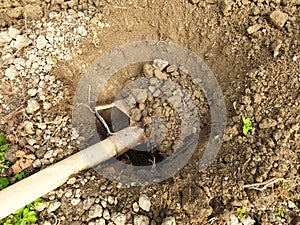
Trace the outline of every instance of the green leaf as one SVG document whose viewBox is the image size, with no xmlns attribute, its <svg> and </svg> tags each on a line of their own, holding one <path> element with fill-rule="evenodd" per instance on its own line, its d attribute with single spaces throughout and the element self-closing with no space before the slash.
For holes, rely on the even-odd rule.
<svg viewBox="0 0 300 225">
<path fill-rule="evenodd" d="M 5 144 L 1 146 L 0 147 L 0 151 L 5 151 L 9 146 L 9 144 Z"/>
<path fill-rule="evenodd" d="M 243 134 L 246 135 L 247 135 L 247 133 L 253 129 L 251 120 L 249 119 L 251 118 L 248 118 L 242 117 L 243 125 Z"/>
<path fill-rule="evenodd" d="M 23 171 L 15 175 L 16 180 L 18 181 L 22 180 L 25 174 Z"/>
<path fill-rule="evenodd" d="M 8 178 L 0 177 L 0 190 L 2 190 L 6 188 L 8 186 L 9 186 L 10 183 L 9 182 Z"/>
<path fill-rule="evenodd" d="M 283 218 L 284 218 L 286 214 L 284 208 L 282 207 L 281 206 L 278 210 L 278 216 L 282 217 Z"/>
<path fill-rule="evenodd" d="M 5 141 L 5 137 L 4 133 L 0 133 L 0 144 L 1 144 Z"/>
<path fill-rule="evenodd" d="M 243 206 L 237 209 L 238 216 L 238 220 L 239 218 L 241 220 L 246 212 L 246 208 Z"/>
</svg>

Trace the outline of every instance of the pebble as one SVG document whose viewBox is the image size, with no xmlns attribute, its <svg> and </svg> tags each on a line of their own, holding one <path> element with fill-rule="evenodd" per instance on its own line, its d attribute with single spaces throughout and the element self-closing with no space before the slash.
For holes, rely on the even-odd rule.
<svg viewBox="0 0 300 225">
<path fill-rule="evenodd" d="M 87 37 L 87 31 L 84 26 L 79 26 L 77 30 L 78 30 L 78 32 L 80 35 L 85 37 L 86 35 Z"/>
<path fill-rule="evenodd" d="M 40 105 L 39 104 L 35 99 L 30 99 L 29 101 L 28 99 L 27 110 L 26 108 L 27 113 L 32 114 L 35 112 L 40 109 Z"/>
<path fill-rule="evenodd" d="M 36 89 L 30 89 L 29 88 L 28 93 L 31 97 L 37 96 L 36 95 L 38 92 L 38 90 Z"/>
<path fill-rule="evenodd" d="M 148 197 L 144 194 L 140 195 L 138 202 L 140 208 L 147 212 L 149 212 L 151 207 L 151 203 Z"/>
<path fill-rule="evenodd" d="M 270 15 L 270 19 L 274 25 L 275 25 L 280 28 L 284 27 L 285 24 L 288 18 L 288 14 L 283 12 L 282 11 L 278 9 L 278 10 L 273 11 Z"/>
<path fill-rule="evenodd" d="M 48 206 L 47 212 L 50 213 L 56 211 L 61 205 L 61 203 L 57 201 L 56 202 L 50 203 L 49 208 Z"/>
<path fill-rule="evenodd" d="M 153 67 L 161 71 L 167 67 L 169 63 L 168 62 L 168 61 L 160 59 L 155 59 L 153 62 Z"/>
<path fill-rule="evenodd" d="M 91 219 L 95 218 L 102 217 L 103 207 L 102 209 L 101 205 L 97 204 L 93 204 L 95 205 L 92 205 L 89 211 L 88 216 Z"/>
<path fill-rule="evenodd" d="M 46 110 L 50 109 L 52 105 L 50 105 L 52 104 L 48 102 L 44 102 L 43 105 L 43 109 Z"/>
<path fill-rule="evenodd" d="M 11 42 L 11 44 L 10 44 L 12 48 L 14 48 L 18 50 L 30 44 L 30 40 L 24 35 L 17 35 L 16 40 Z"/>
<path fill-rule="evenodd" d="M 37 38 L 36 42 L 36 46 L 38 49 L 42 49 L 46 47 L 48 43 L 48 42 L 45 37 L 46 36 L 41 35 Z"/>
<path fill-rule="evenodd" d="M 28 142 L 29 145 L 34 146 L 32 145 L 36 144 L 37 141 L 34 139 L 29 139 Z"/>
<path fill-rule="evenodd" d="M 64 196 L 68 198 L 72 196 L 72 190 L 67 190 L 65 194 L 66 195 Z"/>
<path fill-rule="evenodd" d="M 24 10 L 24 8 L 22 7 L 15 7 L 17 8 L 12 8 L 7 10 L 6 13 L 10 18 L 14 18 L 16 19 L 21 17 Z"/>
<path fill-rule="evenodd" d="M 121 213 L 116 213 L 118 214 L 113 215 L 111 219 L 115 224 L 116 225 L 125 225 L 126 223 L 126 217 L 125 215 Z"/>
<path fill-rule="evenodd" d="M 8 79 L 12 80 L 16 80 L 15 79 L 18 74 L 18 73 L 15 67 L 12 66 L 10 67 L 5 70 L 5 75 Z"/>
<path fill-rule="evenodd" d="M 279 55 L 279 51 L 281 47 L 283 42 L 281 41 L 283 40 L 278 39 L 274 41 L 271 45 L 271 50 L 272 50 L 274 54 L 274 58 L 275 57 Z"/>
<path fill-rule="evenodd" d="M 88 210 L 94 203 L 95 202 L 95 198 L 91 197 L 89 197 L 83 201 L 83 208 L 84 210 Z"/>
<path fill-rule="evenodd" d="M 76 179 L 77 178 L 74 177 L 70 178 L 67 182 L 67 184 L 71 184 L 69 185 L 75 184 L 76 180 Z"/>
<path fill-rule="evenodd" d="M 34 168 L 37 168 L 41 167 L 41 160 L 40 159 L 36 159 L 33 163 L 34 164 L 32 164 Z"/>
<path fill-rule="evenodd" d="M 105 220 L 101 218 L 101 219 L 95 221 L 95 225 L 106 225 L 106 224 Z"/>
<path fill-rule="evenodd" d="M 152 77 L 154 75 L 153 70 L 154 70 L 152 66 L 149 64 L 145 64 L 143 67 L 143 72 L 146 77 Z"/>
<path fill-rule="evenodd" d="M 148 217 L 147 217 L 143 215 L 138 215 L 134 217 L 134 225 L 149 225 L 150 222 Z"/>
<path fill-rule="evenodd" d="M 13 38 L 11 39 L 16 39 L 19 34 L 20 36 L 21 32 L 21 31 L 15 28 L 11 27 L 8 28 L 8 33 L 9 37 Z"/>
<path fill-rule="evenodd" d="M 110 220 L 111 216 L 110 217 L 110 213 L 108 209 L 105 209 L 103 212 L 103 218 L 107 220 Z"/>
<path fill-rule="evenodd" d="M 81 200 L 80 198 L 73 198 L 71 201 L 71 205 L 75 206 L 79 204 Z"/>
<path fill-rule="evenodd" d="M 176 221 L 174 217 L 166 217 L 163 221 L 161 225 L 176 225 Z"/>
<path fill-rule="evenodd" d="M 263 119 L 261 123 L 259 124 L 259 128 L 262 129 L 268 129 L 276 126 L 277 124 L 276 120 L 267 118 L 268 119 Z"/>
<path fill-rule="evenodd" d="M 222 0 L 220 3 L 220 8 L 224 15 L 224 16 L 228 16 L 230 11 L 231 11 L 232 7 L 231 2 L 231 0 Z"/>
<path fill-rule="evenodd" d="M 155 69 L 154 71 L 154 75 L 159 79 L 165 79 L 166 81 L 167 77 L 167 74 L 166 74 L 158 69 Z"/>
<path fill-rule="evenodd" d="M 37 5 L 29 5 L 31 4 L 24 6 L 24 18 L 27 17 L 27 19 L 32 20 L 36 20 L 40 19 L 43 15 L 43 11 L 41 7 Z"/>
<path fill-rule="evenodd" d="M 251 34 L 255 33 L 262 28 L 262 25 L 258 24 L 255 24 L 255 25 L 248 27 L 247 32 L 249 33 L 247 34 Z"/>
<path fill-rule="evenodd" d="M 8 34 L 7 32 L 1 32 L 0 35 L 0 44 L 2 44 L 0 45 L 9 43 L 13 40 L 12 39 Z"/>
<path fill-rule="evenodd" d="M 137 202 L 134 202 L 132 206 L 133 207 L 133 211 L 137 213 L 138 211 L 139 213 L 139 206 Z"/>
</svg>

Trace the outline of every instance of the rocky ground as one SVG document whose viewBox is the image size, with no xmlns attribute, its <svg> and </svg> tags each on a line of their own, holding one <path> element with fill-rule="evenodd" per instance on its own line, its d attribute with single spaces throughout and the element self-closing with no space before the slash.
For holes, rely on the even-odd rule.
<svg viewBox="0 0 300 225">
<path fill-rule="evenodd" d="M 193 0 L 155 1 L 47 0 L 24 0 L 20 1 L 0 0 L 0 44 L 1 48 L 0 111 L 0 130 L 6 133 L 11 146 L 5 156 L 12 162 L 16 161 L 15 152 L 21 149 L 35 157 L 30 173 L 38 171 L 78 151 L 76 132 L 72 128 L 72 104 L 77 83 L 91 63 L 102 54 L 114 47 L 137 40 L 159 40 L 173 42 L 188 48 L 201 57 L 213 71 L 222 88 L 227 106 L 227 127 L 222 148 L 215 162 L 206 171 L 198 172 L 199 155 L 205 144 L 205 140 L 199 142 L 198 150 L 185 168 L 169 179 L 157 185 L 131 187 L 109 181 L 91 169 L 74 176 L 66 184 L 43 197 L 51 203 L 48 209 L 40 208 L 38 224 L 117 224 L 152 224 L 300 224 L 299 154 L 300 150 L 300 105 L 299 86 L 300 82 L 299 45 L 299 0 Z M 253 128 L 246 136 L 242 132 L 242 116 L 252 119 Z M 240 221 L 238 210 L 243 207 L 245 211 Z M 174 80 L 182 85 L 186 79 L 178 77 Z M 120 79 L 115 82 L 115 89 L 123 84 Z M 115 94 L 113 89 L 107 95 Z M 283 217 L 280 210 L 285 212 Z"/>
</svg>

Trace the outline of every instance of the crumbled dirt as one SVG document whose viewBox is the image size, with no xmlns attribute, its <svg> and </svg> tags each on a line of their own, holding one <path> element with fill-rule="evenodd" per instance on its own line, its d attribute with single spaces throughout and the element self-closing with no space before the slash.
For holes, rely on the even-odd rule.
<svg viewBox="0 0 300 225">
<path fill-rule="evenodd" d="M 1 42 L 0 130 L 4 132 L 14 148 L 23 149 L 37 158 L 33 163 L 34 171 L 39 170 L 78 151 L 76 141 L 77 135 L 72 129 L 72 102 L 77 83 L 93 60 L 114 47 L 137 40 L 157 40 L 174 42 L 191 50 L 204 60 L 214 73 L 222 88 L 226 102 L 228 123 L 221 150 L 216 160 L 207 170 L 199 172 L 197 168 L 201 154 L 206 144 L 205 137 L 199 141 L 197 150 L 187 166 L 163 183 L 141 187 L 130 187 L 114 183 L 100 176 L 92 169 L 73 176 L 66 184 L 44 196 L 53 206 L 40 212 L 38 224 L 54 224 L 59 220 L 60 224 L 133 224 L 137 215 L 145 215 L 149 220 L 148 224 L 167 224 L 167 218 L 174 218 L 177 224 L 299 224 L 300 206 L 300 163 L 300 104 L 299 87 L 300 83 L 299 44 L 299 0 L 210 0 L 136 1 L 71 0 L 67 1 L 11 1 L 1 0 L 0 5 L 0 20 L 1 32 L 7 31 L 9 26 L 13 26 L 28 36 L 32 43 L 24 46 L 13 46 L 14 38 Z M 52 54 L 44 56 L 43 51 L 51 52 L 48 47 L 37 50 L 36 38 L 52 26 L 59 28 L 54 21 L 62 19 L 50 17 L 51 13 L 62 10 L 75 19 L 69 18 L 74 26 L 67 24 L 62 27 L 67 35 L 77 32 L 79 37 L 66 36 L 66 44 L 58 40 Z M 107 102 L 114 98 L 126 80 L 130 80 L 134 75 L 120 71 L 119 80 L 114 80 L 105 95 Z M 203 95 L 199 94 L 199 114 L 204 115 L 201 128 L 209 134 L 209 118 Z M 196 91 L 187 76 L 173 76 L 173 81 L 184 87 L 191 96 Z M 151 206 L 149 213 L 142 209 L 135 210 L 133 205 L 138 202 L 140 194 L 145 194 L 150 198 Z M 251 118 L 253 129 L 246 135 L 242 134 L 242 116 Z M 22 69 L 22 60 L 14 60 L 22 58 L 27 62 L 30 55 L 37 55 L 38 65 Z M 247 209 L 241 222 L 238 218 L 237 209 L 243 206 Z M 280 208 L 284 209 L 285 217 L 277 215 Z M 143 103 L 153 104 L 154 98 Z M 79 10 L 87 17 L 78 16 Z M 56 48 L 62 50 L 54 55 Z M 92 137 L 96 131 L 89 131 Z M 166 103 L 158 99 L 160 105 Z M 139 67 L 139 73 L 144 69 Z M 19 71 L 17 76 L 14 69 Z"/>
</svg>

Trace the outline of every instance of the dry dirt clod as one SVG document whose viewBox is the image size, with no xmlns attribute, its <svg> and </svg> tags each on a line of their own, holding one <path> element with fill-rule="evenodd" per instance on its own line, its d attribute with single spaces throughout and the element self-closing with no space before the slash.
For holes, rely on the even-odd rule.
<svg viewBox="0 0 300 225">
<path fill-rule="evenodd" d="M 279 55 L 279 51 L 282 45 L 282 40 L 278 39 L 274 41 L 271 45 L 271 50 L 273 51 L 274 57 L 278 56 Z"/>
<path fill-rule="evenodd" d="M 255 33 L 263 27 L 261 24 L 255 24 L 255 25 L 248 27 L 247 32 L 249 33 L 247 34 L 251 34 Z"/>
<path fill-rule="evenodd" d="M 274 25 L 275 25 L 280 28 L 284 27 L 285 24 L 288 19 L 288 14 L 283 12 L 282 11 L 278 9 L 278 10 L 273 11 L 270 15 L 270 19 Z"/>
</svg>

